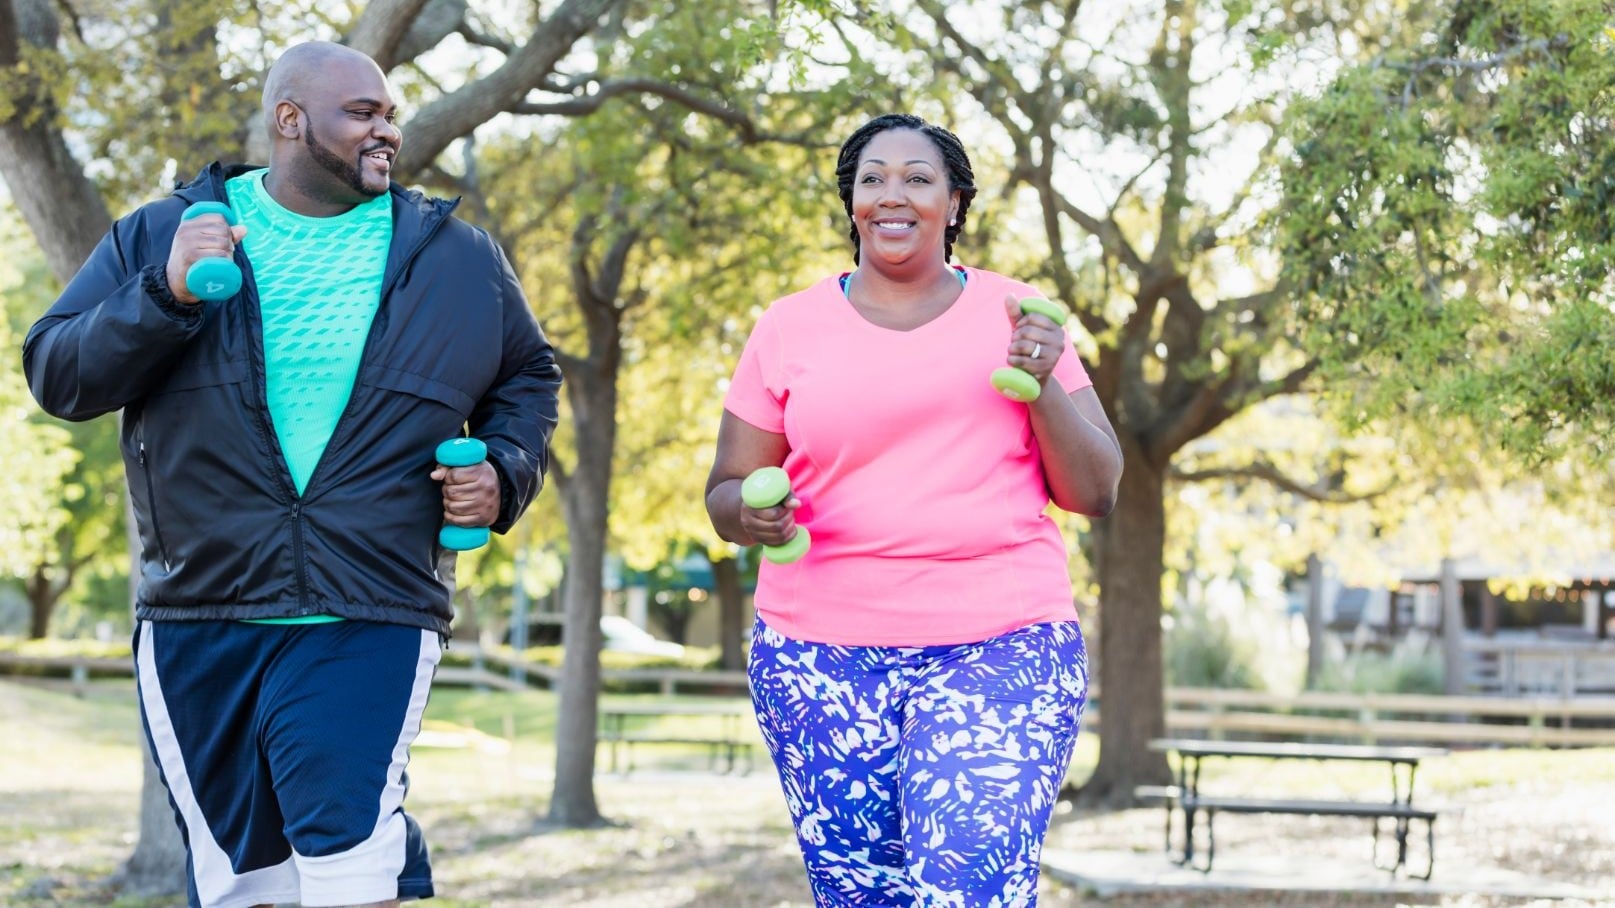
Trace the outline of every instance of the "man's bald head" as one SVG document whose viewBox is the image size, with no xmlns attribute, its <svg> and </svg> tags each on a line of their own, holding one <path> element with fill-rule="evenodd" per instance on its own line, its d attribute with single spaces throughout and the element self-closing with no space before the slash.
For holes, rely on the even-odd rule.
<svg viewBox="0 0 1615 908">
<path fill-rule="evenodd" d="M 398 111 L 385 75 L 371 58 L 351 48 L 328 42 L 312 42 L 293 46 L 279 57 L 264 78 L 263 106 L 270 137 L 269 172 L 264 183 L 276 200 L 305 214 L 337 213 L 388 191 L 393 163 L 403 138 L 395 123 Z"/>
<path fill-rule="evenodd" d="M 265 79 L 262 96 L 262 110 L 273 141 L 276 135 L 276 106 L 283 101 L 300 103 L 322 84 L 329 84 L 329 75 L 333 70 L 345 67 L 367 68 L 384 79 L 379 67 L 368 55 L 349 47 L 328 41 L 313 41 L 293 46 L 283 53 L 271 67 Z"/>
</svg>

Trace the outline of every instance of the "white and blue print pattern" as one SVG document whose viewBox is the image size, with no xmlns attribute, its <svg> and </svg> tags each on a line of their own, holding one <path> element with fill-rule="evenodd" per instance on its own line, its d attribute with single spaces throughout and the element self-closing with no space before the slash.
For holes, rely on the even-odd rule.
<svg viewBox="0 0 1615 908">
<path fill-rule="evenodd" d="M 978 643 L 922 647 L 864 647 L 806 643 L 787 639 L 759 621 L 754 632 L 749 673 L 759 725 L 779 772 L 818 907 L 1024 908 L 1035 905 L 1041 847 L 1077 734 L 1088 685 L 1088 664 L 1081 631 L 1075 622 L 1037 624 Z"/>
</svg>

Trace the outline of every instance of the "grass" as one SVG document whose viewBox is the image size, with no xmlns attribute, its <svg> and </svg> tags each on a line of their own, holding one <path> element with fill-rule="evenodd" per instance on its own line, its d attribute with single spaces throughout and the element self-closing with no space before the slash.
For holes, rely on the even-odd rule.
<svg viewBox="0 0 1615 908">
<path fill-rule="evenodd" d="M 779 788 L 760 749 L 752 774 L 739 776 L 680 771 L 706 767 L 705 748 L 649 747 L 636 750 L 636 773 L 623 777 L 602 771 L 594 783 L 601 810 L 613 823 L 594 830 L 563 830 L 544 823 L 553 780 L 557 696 L 547 691 L 512 693 L 438 688 L 427 709 L 426 741 L 413 752 L 409 803 L 431 840 L 444 908 L 529 904 L 608 906 L 756 906 L 808 908 L 801 868 Z M 0 681 L 0 868 L 0 905 L 71 904 L 111 904 L 124 908 L 167 908 L 169 901 L 111 900 L 95 883 L 116 869 L 133 849 L 140 782 L 140 733 L 132 683 L 126 679 L 92 683 L 83 697 Z M 1537 787 L 1556 795 L 1615 790 L 1615 749 L 1567 751 L 1483 750 L 1460 752 L 1420 765 L 1418 796 L 1481 805 L 1506 792 L 1531 804 Z M 1289 791 L 1315 797 L 1381 797 L 1388 787 L 1384 767 L 1247 760 L 1207 760 L 1202 778 L 1208 791 Z M 1541 837 L 1499 836 L 1494 841 L 1474 827 L 1484 810 L 1472 806 L 1464 827 L 1475 850 L 1513 847 Z M 1069 777 L 1085 779 L 1097 761 L 1098 738 L 1083 735 Z M 657 728 L 670 733 L 700 733 L 712 717 L 666 716 Z M 708 697 L 611 694 L 605 703 L 713 702 Z M 1138 848 L 1158 849 L 1158 811 L 1140 812 Z M 1049 905 L 1076 904 L 1082 896 L 1046 881 L 1042 899 Z M 1080 818 L 1080 828 L 1101 832 L 1105 818 Z M 1104 847 L 1128 847 L 1121 836 L 1109 836 Z M 1170 904 L 1123 899 L 1115 905 Z M 755 725 L 742 722 L 743 734 L 756 735 Z M 725 701 L 746 709 L 743 698 Z"/>
</svg>

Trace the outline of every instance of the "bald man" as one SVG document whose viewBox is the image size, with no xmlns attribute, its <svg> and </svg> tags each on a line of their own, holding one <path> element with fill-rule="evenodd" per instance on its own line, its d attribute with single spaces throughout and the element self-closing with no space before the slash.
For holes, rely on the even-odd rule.
<svg viewBox="0 0 1615 908">
<path fill-rule="evenodd" d="M 134 648 L 143 720 L 189 850 L 190 904 L 222 908 L 298 901 L 307 906 L 384 905 L 433 895 L 427 851 L 418 827 L 403 809 L 407 763 L 452 614 L 449 588 L 438 573 L 440 524 L 508 530 L 542 486 L 561 373 L 506 258 L 487 234 L 452 217 L 455 202 L 427 198 L 390 180 L 401 142 L 396 103 L 383 73 L 367 56 L 339 45 L 315 41 L 288 49 L 266 76 L 263 107 L 272 148 L 268 167 L 211 164 L 192 182 L 120 219 L 24 342 L 29 387 L 47 412 L 74 421 L 122 409 L 122 448 L 142 546 Z M 202 300 L 185 285 L 191 266 L 209 257 L 230 257 L 242 270 L 241 289 L 229 298 Z M 452 469 L 433 463 L 437 443 L 468 432 L 488 445 L 486 462 Z M 200 202 L 225 202 L 236 224 L 217 213 L 180 219 Z"/>
</svg>

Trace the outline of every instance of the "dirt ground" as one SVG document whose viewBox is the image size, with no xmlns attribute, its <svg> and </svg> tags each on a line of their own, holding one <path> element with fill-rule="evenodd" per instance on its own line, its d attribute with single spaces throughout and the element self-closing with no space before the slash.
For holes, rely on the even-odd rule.
<svg viewBox="0 0 1615 908">
<path fill-rule="evenodd" d="M 744 776 L 659 768 L 599 777 L 595 793 L 610 825 L 588 830 L 556 830 L 543 821 L 551 786 L 552 751 L 475 735 L 447 746 L 419 748 L 411 767 L 410 811 L 418 817 L 432 846 L 439 906 L 597 906 L 605 908 L 812 908 L 777 781 L 766 765 Z M 98 885 L 133 849 L 140 777 L 135 729 L 124 714 L 75 713 L 82 707 L 0 682 L 0 906 L 117 905 L 126 908 L 165 908 L 177 901 L 119 899 Z M 1464 866 L 1498 866 L 1615 894 L 1615 753 L 1604 751 L 1566 757 L 1479 758 L 1432 770 L 1420 790 L 1452 810 L 1438 829 L 1438 873 L 1461 875 Z M 1428 900 L 1360 895 L 1131 895 L 1102 899 L 1044 877 L 1041 905 L 1188 906 L 1347 906 L 1532 904 L 1458 896 Z M 1218 821 L 1218 850 L 1274 849 L 1299 861 L 1320 858 L 1362 859 L 1366 836 L 1361 826 L 1298 818 L 1245 822 Z M 1075 810 L 1060 814 L 1050 835 L 1050 848 L 1160 851 L 1161 814 L 1158 808 L 1103 813 Z"/>
<path fill-rule="evenodd" d="M 696 773 L 639 773 L 629 778 L 603 777 L 598 788 L 602 809 L 621 826 L 583 832 L 546 831 L 522 805 L 484 814 L 421 812 L 437 844 L 442 892 L 478 905 L 776 908 L 812 908 L 777 784 L 766 770 L 736 779 Z M 1494 790 L 1459 809 L 1451 826 L 1438 835 L 1438 871 L 1450 880 L 1467 866 L 1486 863 L 1615 894 L 1615 785 L 1592 791 L 1565 786 L 1563 779 L 1547 778 L 1503 791 Z M 1524 905 L 1526 901 L 1453 896 L 1426 900 L 1368 895 L 1249 894 L 1131 895 L 1100 899 L 1045 876 L 1040 892 L 1042 905 L 1187 906 L 1258 906 Z M 1362 824 L 1300 818 L 1262 818 L 1281 822 L 1237 823 L 1226 817 L 1219 825 L 1219 849 L 1277 850 L 1301 860 L 1365 861 L 1369 839 Z M 1159 853 L 1162 812 L 1157 808 L 1098 813 L 1070 810 L 1058 819 L 1048 839 L 1051 849 L 1130 849 Z"/>
</svg>

